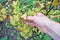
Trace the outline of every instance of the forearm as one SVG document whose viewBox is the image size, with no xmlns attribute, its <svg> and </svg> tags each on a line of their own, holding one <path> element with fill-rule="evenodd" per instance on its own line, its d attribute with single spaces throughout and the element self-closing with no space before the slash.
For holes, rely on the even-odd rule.
<svg viewBox="0 0 60 40">
<path fill-rule="evenodd" d="M 51 21 L 46 25 L 49 30 L 50 33 L 48 34 L 51 35 L 54 40 L 60 40 L 60 24 L 53 21 Z"/>
</svg>

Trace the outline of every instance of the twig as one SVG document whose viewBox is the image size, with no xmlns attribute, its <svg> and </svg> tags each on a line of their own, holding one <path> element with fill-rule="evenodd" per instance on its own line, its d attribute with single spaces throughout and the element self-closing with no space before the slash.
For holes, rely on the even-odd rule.
<svg viewBox="0 0 60 40">
<path fill-rule="evenodd" d="M 50 8 L 50 10 L 46 13 L 46 17 L 47 16 L 49 12 L 53 9 L 54 6 Z"/>
<path fill-rule="evenodd" d="M 52 4 L 51 4 L 50 5 L 50 10 L 46 13 L 46 17 L 47 16 L 49 12 L 53 9 L 54 6 L 51 7 Z M 54 1 L 52 0 L 51 0 L 51 3 Z"/>
</svg>

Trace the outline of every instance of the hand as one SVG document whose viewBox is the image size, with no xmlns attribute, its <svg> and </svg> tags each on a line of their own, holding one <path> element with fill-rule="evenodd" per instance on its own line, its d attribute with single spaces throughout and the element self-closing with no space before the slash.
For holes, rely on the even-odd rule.
<svg viewBox="0 0 60 40">
<path fill-rule="evenodd" d="M 27 20 L 30 20 L 30 22 L 26 21 L 24 22 L 28 25 L 34 26 L 38 27 L 38 29 L 45 33 L 49 34 L 49 29 L 45 26 L 48 25 L 51 20 L 47 17 L 45 16 L 41 13 L 37 13 L 37 15 L 35 16 L 27 16 Z"/>
<path fill-rule="evenodd" d="M 60 30 L 60 24 L 51 20 L 47 17 L 45 16 L 41 13 L 37 13 L 37 15 L 35 16 L 27 16 L 27 20 L 23 21 L 28 25 L 34 26 L 38 27 L 38 29 L 45 33 L 50 35 L 54 40 L 60 40 L 60 32 L 59 34 Z M 30 21 L 29 22 L 29 20 L 30 20 Z"/>
</svg>

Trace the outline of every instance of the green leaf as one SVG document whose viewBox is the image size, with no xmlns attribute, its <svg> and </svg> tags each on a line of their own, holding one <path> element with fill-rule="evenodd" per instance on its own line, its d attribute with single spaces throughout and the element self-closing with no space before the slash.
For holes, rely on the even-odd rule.
<svg viewBox="0 0 60 40">
<path fill-rule="evenodd" d="M 1 40 L 8 40 L 7 36 L 3 36 L 5 37 L 1 38 Z"/>
<path fill-rule="evenodd" d="M 10 16 L 10 22 L 12 25 L 16 25 L 15 22 L 14 18 L 12 17 L 14 16 Z"/>
<path fill-rule="evenodd" d="M 0 3 L 2 3 L 6 1 L 7 0 L 0 0 Z"/>
<path fill-rule="evenodd" d="M 46 40 L 51 40 L 51 37 L 50 36 L 46 34 L 46 36 L 45 34 L 43 39 Z"/>
<path fill-rule="evenodd" d="M 0 17 L 0 21 L 3 21 L 3 18 Z"/>
</svg>

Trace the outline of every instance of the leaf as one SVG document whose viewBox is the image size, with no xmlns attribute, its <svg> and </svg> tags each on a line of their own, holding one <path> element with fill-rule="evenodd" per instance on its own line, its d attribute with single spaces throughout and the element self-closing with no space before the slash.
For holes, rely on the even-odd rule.
<svg viewBox="0 0 60 40">
<path fill-rule="evenodd" d="M 1 38 L 1 40 L 8 40 L 8 37 L 7 36 L 3 36 L 5 37 Z"/>
<path fill-rule="evenodd" d="M 51 37 L 49 35 L 45 34 L 43 40 L 51 40 Z"/>
<path fill-rule="evenodd" d="M 33 16 L 37 14 L 33 11 L 29 10 L 28 9 L 28 14 L 29 16 Z M 34 8 L 33 10 L 35 10 Z"/>
<path fill-rule="evenodd" d="M 19 15 L 15 15 L 13 16 L 15 21 L 19 21 L 19 17 L 20 19 Z"/>
<path fill-rule="evenodd" d="M 2 8 L 2 4 L 0 2 L 0 8 Z"/>
<path fill-rule="evenodd" d="M 20 32 L 21 36 L 23 36 L 26 40 L 28 37 L 28 35 L 26 33 L 22 32 Z"/>
<path fill-rule="evenodd" d="M 24 18 L 22 19 L 26 20 L 27 14 L 26 13 L 21 16 L 21 18 Z"/>
<path fill-rule="evenodd" d="M 0 17 L 0 21 L 3 21 L 3 19 L 4 18 Z"/>
<path fill-rule="evenodd" d="M 7 16 L 6 15 L 2 15 L 2 16 L 4 20 Z"/>
<path fill-rule="evenodd" d="M 16 9 L 13 9 L 13 13 L 16 14 L 17 14 L 17 13 Z"/>
<path fill-rule="evenodd" d="M 17 5 L 17 1 L 13 1 L 12 7 L 13 5 L 13 7 Z"/>
<path fill-rule="evenodd" d="M 6 26 L 8 29 L 13 27 L 9 25 L 6 25 Z"/>
<path fill-rule="evenodd" d="M 7 0 L 0 0 L 0 3 L 2 3 L 6 1 Z"/>
<path fill-rule="evenodd" d="M 40 8 L 35 8 L 35 11 L 38 12 L 40 11 Z"/>
<path fill-rule="evenodd" d="M 58 0 L 53 0 L 52 5 L 53 6 L 57 6 L 58 4 Z"/>
<path fill-rule="evenodd" d="M 21 36 L 23 36 L 26 40 L 27 38 L 32 36 L 32 30 L 28 31 L 30 32 L 23 31 L 21 32 Z"/>
<path fill-rule="evenodd" d="M 13 0 L 8 0 L 6 1 L 11 2 Z"/>
<path fill-rule="evenodd" d="M 22 40 L 22 37 L 19 35 L 17 35 L 17 40 Z"/>
<path fill-rule="evenodd" d="M 43 8 L 44 8 L 44 3 L 41 3 L 40 5 L 40 9 Z"/>
<path fill-rule="evenodd" d="M 43 12 L 41 13 L 45 14 L 48 12 L 46 10 L 42 10 L 39 12 Z"/>
<path fill-rule="evenodd" d="M 2 8 L 1 11 L 4 16 L 6 13 L 6 9 L 4 8 Z"/>
<path fill-rule="evenodd" d="M 16 25 L 15 22 L 14 18 L 12 17 L 14 16 L 10 16 L 10 22 L 12 25 Z"/>
<path fill-rule="evenodd" d="M 35 38 L 34 36 L 34 40 L 37 40 L 36 36 Z"/>
</svg>

